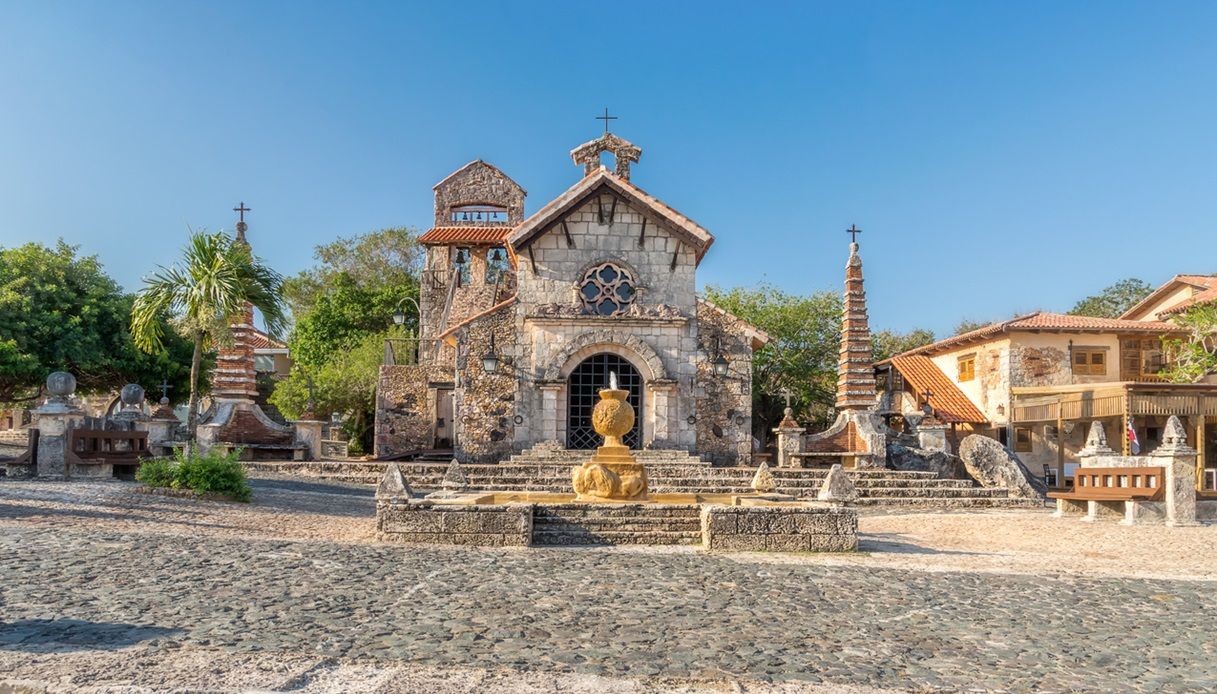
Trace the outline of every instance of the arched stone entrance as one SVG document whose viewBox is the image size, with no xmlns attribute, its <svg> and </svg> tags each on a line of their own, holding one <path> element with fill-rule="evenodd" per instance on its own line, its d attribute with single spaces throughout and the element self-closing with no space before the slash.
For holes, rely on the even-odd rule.
<svg viewBox="0 0 1217 694">
<path fill-rule="evenodd" d="M 616 373 L 619 387 L 629 391 L 628 401 L 635 410 L 635 425 L 623 438 L 625 445 L 632 449 L 640 448 L 642 441 L 642 427 L 645 420 L 643 382 L 643 376 L 631 362 L 620 355 L 610 352 L 599 352 L 584 359 L 571 371 L 567 379 L 567 448 L 586 450 L 600 446 L 601 438 L 594 430 L 591 423 L 592 410 L 599 399 L 599 391 L 608 386 L 610 372 Z"/>
</svg>

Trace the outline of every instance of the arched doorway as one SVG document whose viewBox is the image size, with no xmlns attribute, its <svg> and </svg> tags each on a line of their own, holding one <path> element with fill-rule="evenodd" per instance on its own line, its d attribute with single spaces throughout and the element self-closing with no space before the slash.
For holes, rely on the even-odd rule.
<svg viewBox="0 0 1217 694">
<path fill-rule="evenodd" d="M 623 438 L 623 442 L 631 449 L 639 449 L 641 440 L 641 428 L 644 417 L 642 406 L 643 380 L 637 369 L 626 359 L 616 354 L 600 353 L 591 356 L 579 363 L 569 375 L 567 396 L 568 408 L 567 447 L 573 449 L 594 449 L 602 443 L 601 437 L 594 431 L 591 421 L 592 410 L 599 399 L 599 391 L 608 387 L 610 372 L 616 372 L 619 387 L 629 391 L 627 400 L 635 410 L 635 425 Z"/>
</svg>

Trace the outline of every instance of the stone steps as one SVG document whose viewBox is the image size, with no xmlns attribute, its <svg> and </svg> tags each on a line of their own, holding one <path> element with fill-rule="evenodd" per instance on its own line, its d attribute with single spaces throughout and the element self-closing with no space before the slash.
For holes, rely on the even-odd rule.
<svg viewBox="0 0 1217 694">
<path fill-rule="evenodd" d="M 696 506 L 649 504 L 539 504 L 534 508 L 532 545 L 551 546 L 607 545 L 702 545 L 700 508 Z"/>
</svg>

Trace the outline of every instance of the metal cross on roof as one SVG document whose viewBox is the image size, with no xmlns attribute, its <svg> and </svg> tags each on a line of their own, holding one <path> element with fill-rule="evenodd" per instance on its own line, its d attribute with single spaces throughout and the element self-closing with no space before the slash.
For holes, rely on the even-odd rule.
<svg viewBox="0 0 1217 694">
<path fill-rule="evenodd" d="M 609 121 L 618 119 L 618 117 L 609 115 L 609 111 L 606 106 L 603 116 L 598 116 L 594 119 L 604 120 L 605 134 L 609 134 Z"/>
<path fill-rule="evenodd" d="M 168 391 L 173 387 L 168 383 L 166 377 L 158 387 L 162 394 L 162 398 L 167 398 Z"/>
<path fill-rule="evenodd" d="M 242 200 L 237 208 L 233 208 L 233 211 L 237 211 L 239 214 L 239 221 L 244 221 L 243 217 L 245 212 L 251 211 L 251 208 L 246 207 Z"/>
<path fill-rule="evenodd" d="M 930 398 L 935 394 L 927 388 L 921 394 L 923 397 L 925 402 L 928 403 Z"/>
<path fill-rule="evenodd" d="M 856 243 L 856 238 L 857 234 L 862 233 L 863 230 L 857 228 L 855 223 L 845 232 L 851 234 L 851 243 Z"/>
</svg>

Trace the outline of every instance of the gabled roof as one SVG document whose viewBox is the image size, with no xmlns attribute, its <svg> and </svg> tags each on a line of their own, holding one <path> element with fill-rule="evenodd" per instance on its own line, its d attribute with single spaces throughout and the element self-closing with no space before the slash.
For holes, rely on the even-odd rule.
<svg viewBox="0 0 1217 694">
<path fill-rule="evenodd" d="M 419 243 L 426 245 L 445 245 L 457 243 L 464 243 L 477 245 L 496 244 L 503 244 L 514 227 L 507 225 L 500 226 L 440 226 L 434 227 L 419 237 Z"/>
<path fill-rule="evenodd" d="M 450 180 L 462 174 L 466 171 L 472 168 L 479 167 L 490 169 L 515 184 L 527 196 L 527 191 L 497 167 L 481 159 L 476 159 L 457 169 L 433 186 L 433 190 L 437 190 Z"/>
<path fill-rule="evenodd" d="M 766 332 L 713 303 L 706 299 L 698 297 L 698 303 L 725 316 L 730 320 L 740 323 L 743 327 L 743 334 L 751 339 L 753 352 L 760 349 L 770 342 L 773 339 Z"/>
<path fill-rule="evenodd" d="M 263 331 L 253 328 L 247 331 L 246 340 L 251 347 L 255 350 L 287 350 L 288 348 L 286 344 L 271 337 Z"/>
<path fill-rule="evenodd" d="M 1123 313 L 1119 318 L 1124 319 L 1131 319 L 1135 316 L 1142 315 L 1146 310 L 1167 295 L 1176 291 L 1182 286 L 1191 286 L 1197 291 L 1192 297 L 1173 307 L 1160 311 L 1158 315 L 1167 315 L 1180 312 L 1193 305 L 1210 301 L 1217 297 L 1217 276 L 1179 274 L 1156 289 L 1144 299 Z"/>
<path fill-rule="evenodd" d="M 1036 312 L 996 323 L 905 352 L 896 356 L 930 355 L 968 344 L 987 341 L 1012 332 L 1051 332 L 1175 334 L 1183 331 L 1179 327 L 1167 322 L 1157 321 L 1141 321 L 1090 317 L 1044 312 Z M 889 363 L 890 359 L 880 363 Z"/>
<path fill-rule="evenodd" d="M 694 249 L 699 262 L 714 240 L 713 235 L 695 222 L 644 191 L 629 181 L 614 174 L 602 167 L 584 178 L 532 215 L 511 233 L 508 240 L 512 247 L 518 251 L 527 247 L 545 233 L 565 215 L 579 206 L 588 198 L 606 189 L 635 205 L 651 213 L 650 220 L 661 226 Z"/>
<path fill-rule="evenodd" d="M 913 355 L 911 356 L 897 356 L 890 359 L 891 364 L 913 388 L 913 393 L 924 393 L 928 390 L 931 394 L 928 401 L 938 419 L 947 423 L 971 423 L 978 424 L 987 423 L 988 419 L 962 391 L 925 355 Z"/>
</svg>

